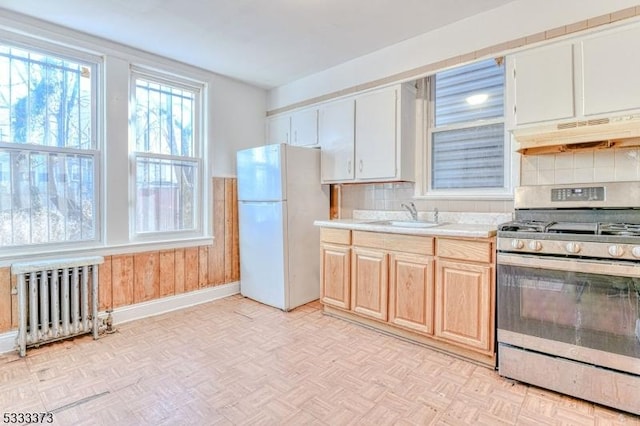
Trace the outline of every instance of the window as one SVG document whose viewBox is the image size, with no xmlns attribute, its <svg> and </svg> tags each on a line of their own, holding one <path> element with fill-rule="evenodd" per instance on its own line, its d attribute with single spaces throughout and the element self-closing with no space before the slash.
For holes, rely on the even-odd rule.
<svg viewBox="0 0 640 426">
<path fill-rule="evenodd" d="M 490 59 L 438 73 L 431 78 L 430 110 L 431 114 L 428 135 L 429 144 L 428 187 L 430 192 L 448 194 L 478 194 L 492 192 L 503 192 L 509 189 L 509 161 L 504 122 L 504 66 L 501 60 Z"/>
<path fill-rule="evenodd" d="M 0 247 L 12 247 L 65 242 L 85 242 L 97 239 L 97 191 L 96 178 L 99 158 L 95 139 L 96 96 L 95 71 L 98 65 L 49 52 L 26 49 L 0 43 Z"/>
<path fill-rule="evenodd" d="M 199 138 L 199 112 L 201 88 L 176 81 L 169 81 L 155 76 L 133 72 L 133 107 L 132 116 L 134 188 L 134 233 L 138 235 L 154 233 L 196 231 L 200 229 L 200 216 L 197 212 L 201 189 L 200 180 L 201 161 L 199 157 L 201 146 Z"/>
</svg>

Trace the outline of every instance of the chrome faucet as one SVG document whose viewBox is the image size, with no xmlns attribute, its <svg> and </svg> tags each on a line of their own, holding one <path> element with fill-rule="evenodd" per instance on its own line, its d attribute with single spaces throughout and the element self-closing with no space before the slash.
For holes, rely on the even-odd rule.
<svg viewBox="0 0 640 426">
<path fill-rule="evenodd" d="M 401 207 L 406 209 L 409 213 L 412 219 L 412 220 L 417 221 L 418 219 L 418 213 L 415 204 L 411 201 L 408 205 L 404 203 L 401 204 Z"/>
<path fill-rule="evenodd" d="M 437 207 L 435 208 L 434 209 L 434 222 L 437 223 L 438 223 L 439 217 L 439 212 Z"/>
</svg>

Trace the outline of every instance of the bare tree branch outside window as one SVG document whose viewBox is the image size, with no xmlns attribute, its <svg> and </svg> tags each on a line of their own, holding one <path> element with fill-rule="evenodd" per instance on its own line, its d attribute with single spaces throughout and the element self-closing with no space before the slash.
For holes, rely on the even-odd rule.
<svg viewBox="0 0 640 426">
<path fill-rule="evenodd" d="M 195 206 L 198 182 L 199 161 L 195 156 L 195 138 L 194 131 L 198 92 L 141 78 L 136 78 L 135 83 L 135 106 L 134 115 L 135 135 L 136 205 L 135 210 L 136 232 L 159 232 L 187 231 L 196 229 L 197 224 Z"/>
<path fill-rule="evenodd" d="M 8 46 L 0 44 L 0 246 L 10 246 L 92 240 L 96 238 L 95 214 L 96 210 L 95 192 L 96 154 L 92 125 L 94 97 L 91 66 L 63 58 Z"/>
</svg>

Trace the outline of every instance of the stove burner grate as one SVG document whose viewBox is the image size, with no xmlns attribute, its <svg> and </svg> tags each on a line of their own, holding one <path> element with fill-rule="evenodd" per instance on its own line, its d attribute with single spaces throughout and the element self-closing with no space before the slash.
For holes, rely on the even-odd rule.
<svg viewBox="0 0 640 426">
<path fill-rule="evenodd" d="M 532 220 L 527 220 L 525 221 L 514 221 L 502 224 L 499 229 L 500 231 L 525 232 L 534 232 L 538 233 L 546 231 L 547 227 L 555 222 L 540 221 Z"/>
<path fill-rule="evenodd" d="M 627 236 L 640 236 L 640 224 L 616 223 L 600 223 L 599 226 L 599 234 L 602 235 Z"/>
</svg>

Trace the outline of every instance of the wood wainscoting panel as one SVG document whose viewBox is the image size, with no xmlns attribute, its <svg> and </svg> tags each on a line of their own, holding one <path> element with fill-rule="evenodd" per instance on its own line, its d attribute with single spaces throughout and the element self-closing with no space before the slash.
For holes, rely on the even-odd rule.
<svg viewBox="0 0 640 426">
<path fill-rule="evenodd" d="M 111 256 L 104 256 L 104 262 L 99 267 L 98 287 L 99 311 L 104 311 L 113 309 L 112 288 L 113 283 L 112 276 L 112 261 Z"/>
<path fill-rule="evenodd" d="M 162 297 L 169 296 L 175 294 L 175 250 L 164 250 L 159 252 L 159 259 L 160 263 L 159 268 L 159 296 Z"/>
<path fill-rule="evenodd" d="M 238 281 L 240 277 L 239 247 L 239 231 L 238 206 L 237 179 L 233 179 L 233 195 L 231 200 L 227 200 L 227 203 L 231 203 L 233 207 L 233 215 L 231 223 L 231 232 L 233 233 L 231 254 L 232 258 L 231 265 L 231 274 L 226 283 Z"/>
<path fill-rule="evenodd" d="M 175 294 L 180 294 L 185 292 L 185 249 L 176 249 L 174 252 L 174 276 L 175 280 L 174 289 Z"/>
<path fill-rule="evenodd" d="M 209 284 L 208 269 L 208 252 L 211 246 L 200 246 L 198 254 L 198 287 L 201 288 L 207 287 Z"/>
<path fill-rule="evenodd" d="M 160 293 L 160 269 L 159 252 L 147 252 L 134 254 L 134 303 L 138 303 L 158 298 Z"/>
<path fill-rule="evenodd" d="M 0 332 L 11 330 L 12 318 L 11 293 L 11 272 L 9 266 L 4 268 L 0 268 Z"/>
<path fill-rule="evenodd" d="M 224 283 L 225 279 L 224 259 L 225 253 L 225 218 L 224 214 L 225 210 L 225 201 L 224 197 L 225 191 L 225 178 L 213 178 L 213 218 L 212 227 L 214 239 L 213 244 L 209 251 L 209 256 L 208 269 L 210 282 L 214 285 L 218 285 Z"/>
<path fill-rule="evenodd" d="M 134 263 L 132 255 L 116 255 L 112 257 L 112 302 L 114 308 L 129 305 L 133 303 L 134 299 L 133 291 L 134 287 Z"/>
<path fill-rule="evenodd" d="M 199 247 L 189 247 L 184 250 L 185 255 L 184 262 L 184 291 L 187 292 L 197 290 L 199 287 L 199 272 L 198 268 L 199 264 Z"/>
<path fill-rule="evenodd" d="M 213 178 L 213 230 L 214 240 L 213 245 L 209 246 L 208 259 L 208 285 L 218 285 L 238 281 L 240 276 L 239 257 L 239 240 L 237 194 L 237 178 Z"/>
<path fill-rule="evenodd" d="M 238 245 L 239 247 L 238 234 L 237 191 L 237 179 L 225 179 L 225 193 L 224 216 L 225 217 L 224 242 L 225 251 L 224 256 L 225 261 L 224 268 L 225 273 L 224 278 L 225 283 L 235 281 L 239 278 Z"/>
<path fill-rule="evenodd" d="M 214 235 L 213 244 L 187 248 L 167 249 L 131 254 L 120 254 L 104 256 L 104 263 L 99 266 L 99 310 L 104 311 L 133 304 L 192 291 L 207 287 L 235 282 L 240 279 L 239 256 L 239 240 L 237 194 L 237 178 L 212 178 L 213 204 L 213 218 L 212 227 Z M 0 268 L 0 332 L 17 329 L 17 296 L 10 293 L 15 286 L 15 277 L 10 274 L 10 267 Z"/>
</svg>

